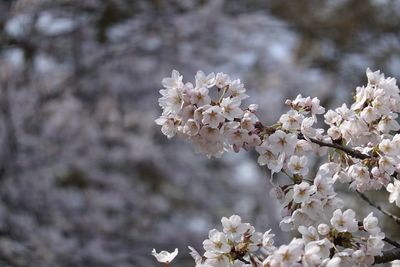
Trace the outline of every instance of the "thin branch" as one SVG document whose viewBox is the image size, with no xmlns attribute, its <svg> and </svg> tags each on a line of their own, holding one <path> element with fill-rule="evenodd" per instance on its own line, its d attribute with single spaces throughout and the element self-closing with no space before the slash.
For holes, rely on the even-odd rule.
<svg viewBox="0 0 400 267">
<path fill-rule="evenodd" d="M 386 236 L 383 240 L 388 243 L 395 247 L 400 248 L 400 243 L 399 243 L 396 241 L 392 240 L 387 237 Z"/>
<path fill-rule="evenodd" d="M 370 205 L 374 207 L 378 210 L 385 215 L 389 217 L 397 223 L 400 224 L 400 218 L 383 209 L 378 205 L 377 205 L 374 203 L 366 196 L 362 193 L 357 191 L 358 195 L 365 201 Z"/>
<path fill-rule="evenodd" d="M 18 151 L 18 143 L 15 126 L 12 118 L 9 91 L 9 86 L 8 82 L 9 78 L 9 72 L 8 68 L 3 66 L 0 70 L 0 83 L 2 87 L 2 91 L 0 95 L 0 114 L 3 120 L 5 131 L 5 135 L 6 141 L 2 152 L 0 155 L 0 180 L 3 179 L 7 172 L 14 166 Z"/>
<path fill-rule="evenodd" d="M 237 259 L 242 262 L 246 264 L 250 264 L 250 262 L 246 260 L 242 257 L 238 257 Z"/>
<path fill-rule="evenodd" d="M 308 137 L 306 138 L 301 134 L 298 135 L 299 138 L 304 140 L 308 140 L 312 142 L 321 146 L 324 146 L 333 148 L 338 149 L 342 151 L 355 158 L 362 159 L 372 158 L 370 157 L 372 156 L 365 154 L 364 154 L 359 151 L 334 143 L 328 143 L 312 138 Z"/>
<path fill-rule="evenodd" d="M 399 260 L 400 258 L 400 248 L 396 248 L 386 251 L 383 252 L 382 256 L 375 256 L 375 260 L 374 264 L 377 264 L 390 262 L 394 260 Z"/>
<path fill-rule="evenodd" d="M 299 139 L 308 140 L 312 142 L 321 146 L 324 146 L 333 148 L 338 149 L 355 158 L 361 159 L 362 160 L 370 158 L 372 158 L 372 156 L 362 153 L 361 152 L 350 148 L 345 146 L 334 143 L 328 143 L 312 138 L 308 137 L 306 138 L 301 134 L 299 134 L 298 137 Z M 399 173 L 395 171 L 392 177 L 396 178 L 399 174 Z"/>
<path fill-rule="evenodd" d="M 257 267 L 258 265 L 256 261 L 255 261 L 251 255 L 250 256 L 250 260 L 253 267 Z"/>
<path fill-rule="evenodd" d="M 400 243 L 398 243 L 398 242 L 387 237 L 384 237 L 383 240 L 384 241 L 391 245 L 395 247 L 400 248 Z M 359 227 L 363 227 L 363 222 L 360 222 L 359 220 L 358 225 Z M 364 229 L 362 230 L 366 231 L 368 230 Z"/>
</svg>

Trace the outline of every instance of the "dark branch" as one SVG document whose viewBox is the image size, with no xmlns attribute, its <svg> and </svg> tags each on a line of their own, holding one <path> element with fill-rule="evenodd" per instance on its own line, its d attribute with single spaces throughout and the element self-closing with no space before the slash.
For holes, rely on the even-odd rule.
<svg viewBox="0 0 400 267">
<path fill-rule="evenodd" d="M 400 259 L 400 248 L 396 248 L 386 251 L 384 251 L 382 256 L 377 256 L 376 255 L 374 264 L 384 263 L 391 262 L 391 261 Z"/>
<path fill-rule="evenodd" d="M 400 248 L 400 243 L 399 243 L 396 241 L 392 240 L 387 237 L 386 236 L 383 240 L 388 243 L 395 247 Z"/>
<path fill-rule="evenodd" d="M 363 160 L 364 159 L 371 158 L 371 156 L 366 154 L 364 154 L 359 151 L 334 143 L 327 143 L 313 138 L 307 137 L 307 139 L 301 134 L 298 135 L 299 139 L 308 140 L 312 142 L 321 146 L 324 146 L 333 148 L 338 149 L 355 158 L 361 159 Z"/>
<path fill-rule="evenodd" d="M 378 205 L 377 205 L 374 203 L 366 196 L 362 193 L 357 191 L 358 195 L 365 201 L 370 205 L 374 207 L 382 213 L 387 216 L 393 220 L 397 223 L 400 224 L 400 218 L 383 209 Z"/>
<path fill-rule="evenodd" d="M 237 259 L 242 262 L 246 264 L 250 264 L 250 262 L 246 260 L 242 257 L 238 257 Z"/>
</svg>

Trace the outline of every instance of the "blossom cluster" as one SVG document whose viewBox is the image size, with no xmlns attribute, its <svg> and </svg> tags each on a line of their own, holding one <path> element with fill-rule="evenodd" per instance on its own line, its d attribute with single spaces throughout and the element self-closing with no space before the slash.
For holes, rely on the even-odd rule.
<svg viewBox="0 0 400 267">
<path fill-rule="evenodd" d="M 396 133 L 400 130 L 400 126 L 396 119 L 400 110 L 400 91 L 394 78 L 386 78 L 379 71 L 374 72 L 367 70 L 368 85 L 356 89 L 355 101 L 349 109 L 345 104 L 334 110 L 330 110 L 324 115 L 325 119 L 325 123 L 329 125 L 328 134 L 335 142 L 345 145 L 349 145 L 368 156 L 363 159 L 358 159 L 352 158 L 350 163 L 348 156 L 341 157 L 338 162 L 345 167 L 338 175 L 339 180 L 346 183 L 351 181 L 351 187 L 361 192 L 372 189 L 376 190 L 388 185 L 391 180 L 391 176 L 400 170 L 399 166 L 400 160 L 400 134 Z M 390 189 L 397 187 L 393 184 L 387 188 Z"/>
<path fill-rule="evenodd" d="M 221 221 L 223 228 L 222 232 L 215 229 L 210 230 L 208 238 L 203 241 L 204 254 L 202 255 L 189 245 L 191 255 L 195 261 L 196 267 L 224 267 L 228 266 L 241 267 L 252 267 L 257 266 L 261 267 L 274 266 L 278 267 L 289 266 L 368 266 L 373 264 L 375 255 L 380 255 L 384 245 L 382 240 L 384 235 L 378 226 L 378 220 L 370 213 L 359 226 L 353 210 L 349 209 L 343 212 L 339 208 L 334 212 L 329 224 L 320 223 L 317 228 L 313 226 L 301 226 L 297 229 L 303 238 L 294 238 L 289 244 L 276 247 L 274 243 L 273 235 L 270 230 L 263 233 L 257 232 L 251 224 L 242 222 L 240 216 L 234 215 L 228 218 L 223 217 Z M 177 256 L 177 249 L 172 253 L 164 251 L 157 253 L 153 249 L 153 254 L 158 260 L 167 266 Z M 361 227 L 365 233 L 366 237 L 354 235 Z"/>
<path fill-rule="evenodd" d="M 357 221 L 355 211 L 344 208 L 344 202 L 335 191 L 334 186 L 336 182 L 348 184 L 349 188 L 361 192 L 385 188 L 390 193 L 389 202 L 400 206 L 400 182 L 397 177 L 400 172 L 400 126 L 396 120 L 400 109 L 400 91 L 394 78 L 386 78 L 379 71 L 373 72 L 367 69 L 368 85 L 356 88 L 355 101 L 349 109 L 345 103 L 340 107 L 326 112 L 319 99 L 299 95 L 293 100 L 285 101 L 291 109 L 279 118 L 278 122 L 270 126 L 263 125 L 255 115 L 256 107 L 252 104 L 246 109 L 240 108 L 241 101 L 248 96 L 239 80 L 232 81 L 227 75 L 222 73 L 206 75 L 200 71 L 196 74 L 196 85 L 184 84 L 178 72 L 174 71 L 171 78 L 164 79 L 163 84 L 166 89 L 161 91 L 160 105 L 163 109 L 163 114 L 156 122 L 162 126 L 162 132 L 170 138 L 178 132 L 198 146 L 200 151 L 209 156 L 221 156 L 224 151 L 254 148 L 259 153 L 258 164 L 267 166 L 271 170 L 272 194 L 282 205 L 280 228 L 284 231 L 296 231 L 303 237 L 293 239 L 290 243 L 277 248 L 273 246 L 272 236 L 269 231 L 264 234 L 256 232 L 251 225 L 242 223 L 238 215 L 222 219 L 224 231 L 211 230 L 208 239 L 202 243 L 206 252 L 201 256 L 193 250 L 197 266 L 361 266 L 371 266 L 374 262 L 374 257 L 382 254 L 385 236 L 378 226 L 378 219 L 371 213 L 361 221 Z M 315 174 L 310 173 L 310 154 L 321 156 L 328 154 L 328 161 L 320 166 Z M 290 181 L 284 184 L 273 183 L 273 173 L 283 172 Z M 319 115 L 323 115 L 327 130 L 315 127 Z M 218 94 L 218 100 L 211 100 L 211 93 Z M 329 152 L 329 147 L 336 148 Z"/>
<path fill-rule="evenodd" d="M 165 89 L 159 90 L 162 96 L 159 100 L 159 104 L 163 110 L 161 117 L 156 120 L 157 124 L 162 125 L 162 131 L 169 139 L 178 133 L 182 135 L 195 145 L 198 151 L 210 156 L 221 157 L 225 150 L 232 150 L 237 152 L 242 148 L 248 149 L 260 143 L 256 125 L 258 119 L 255 113 L 257 109 L 257 105 L 250 105 L 245 109 L 241 107 L 242 101 L 248 97 L 245 93 L 246 89 L 239 79 L 231 79 L 227 74 L 221 73 L 205 75 L 203 71 L 198 71 L 195 77 L 195 85 L 189 82 L 184 84 L 183 78 L 178 71 L 174 70 L 170 78 L 164 78 L 162 83 Z"/>
<path fill-rule="evenodd" d="M 307 158 L 306 154 L 312 152 L 316 154 L 321 155 L 327 152 L 326 148 L 315 146 L 308 138 L 313 138 L 330 142 L 330 139 L 323 135 L 324 129 L 316 129 L 312 127 L 317 120 L 315 115 L 323 113 L 326 110 L 320 106 L 320 101 L 316 98 L 311 99 L 310 97 L 305 98 L 298 94 L 296 99 L 292 101 L 287 99 L 286 103 L 291 107 L 291 110 L 281 116 L 277 124 L 271 127 L 262 127 L 260 134 L 261 144 L 255 148 L 260 155 L 257 162 L 261 165 L 267 165 L 270 170 L 274 173 L 283 170 L 289 170 L 293 176 L 297 177 L 301 180 L 309 171 Z"/>
<path fill-rule="evenodd" d="M 335 163 L 328 163 L 321 166 L 312 184 L 307 181 L 292 185 L 287 185 L 275 188 L 276 195 L 280 197 L 285 206 L 282 212 L 284 216 L 280 226 L 283 231 L 296 230 L 302 235 L 302 239 L 292 241 L 289 245 L 281 247 L 281 252 L 276 252 L 264 261 L 264 266 L 294 266 L 300 262 L 305 266 L 321 266 L 329 263 L 329 266 L 364 266 L 373 264 L 373 256 L 380 255 L 384 245 L 383 241 L 384 235 L 380 230 L 377 218 L 370 214 L 364 219 L 363 224 L 357 222 L 354 210 L 348 209 L 342 212 L 343 202 L 334 191 L 332 174 L 335 170 Z M 291 255 L 284 257 L 281 253 L 289 253 Z M 286 262 L 282 264 L 283 257 Z M 355 259 L 352 255 L 358 255 Z"/>
<path fill-rule="evenodd" d="M 215 229 L 209 231 L 209 238 L 203 241 L 203 247 L 205 251 L 203 257 L 194 249 L 190 247 L 192 257 L 195 259 L 196 267 L 209 267 L 214 266 L 218 267 L 227 266 L 233 266 L 238 267 L 243 266 L 253 266 L 250 264 L 261 264 L 262 255 L 267 255 L 276 250 L 273 239 L 274 234 L 270 234 L 271 230 L 269 230 L 264 233 L 256 232 L 254 227 L 248 223 L 242 223 L 241 217 L 237 215 L 233 215 L 229 218 L 223 217 L 221 220 L 223 228 L 223 231 L 219 231 Z"/>
</svg>

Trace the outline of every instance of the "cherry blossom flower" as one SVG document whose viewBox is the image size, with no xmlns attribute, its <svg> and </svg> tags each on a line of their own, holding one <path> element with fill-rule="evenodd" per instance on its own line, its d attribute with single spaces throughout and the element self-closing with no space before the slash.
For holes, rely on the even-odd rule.
<svg viewBox="0 0 400 267">
<path fill-rule="evenodd" d="M 229 245 L 226 237 L 223 233 L 218 231 L 215 229 L 209 231 L 209 238 L 203 242 L 203 246 L 206 251 L 209 251 L 219 253 L 226 253 L 230 251 L 231 249 Z"/>
<path fill-rule="evenodd" d="M 301 225 L 301 226 L 298 227 L 298 232 L 302 234 L 302 239 L 307 243 L 314 241 L 319 240 L 319 237 L 318 232 L 316 228 L 312 226 L 306 227 Z"/>
<path fill-rule="evenodd" d="M 330 227 L 327 224 L 323 223 L 321 224 L 319 224 L 317 230 L 318 228 L 318 233 L 321 235 L 328 235 L 330 231 Z"/>
<path fill-rule="evenodd" d="M 229 266 L 229 259 L 224 255 L 219 253 L 208 251 L 206 251 L 204 255 L 206 258 L 205 262 L 205 266 L 220 267 L 225 267 Z"/>
<path fill-rule="evenodd" d="M 162 85 L 166 88 L 168 89 L 173 88 L 179 88 L 184 85 L 183 84 L 182 79 L 183 81 L 183 77 L 177 70 L 173 70 L 171 76 L 171 77 L 164 78 L 162 81 Z"/>
<path fill-rule="evenodd" d="M 391 203 L 395 202 L 395 203 L 399 208 L 400 206 L 400 181 L 396 179 L 395 179 L 392 181 L 394 182 L 387 185 L 386 189 L 390 194 L 389 198 L 389 202 Z"/>
<path fill-rule="evenodd" d="M 290 157 L 288 164 L 288 169 L 294 174 L 299 174 L 303 176 L 307 174 L 309 170 L 307 166 L 308 161 L 306 157 L 304 156 L 299 157 L 299 156 L 294 155 Z"/>
<path fill-rule="evenodd" d="M 284 114 L 282 115 L 279 121 L 281 124 L 282 122 L 282 129 L 287 130 L 295 130 L 299 129 L 304 116 L 303 116 L 296 111 L 295 110 L 291 110 Z"/>
<path fill-rule="evenodd" d="M 381 231 L 379 227 L 378 226 L 378 220 L 375 216 L 374 218 L 372 211 L 371 213 L 369 213 L 367 217 L 364 218 L 363 222 L 363 226 L 365 230 L 371 234 L 377 234 Z"/>
<path fill-rule="evenodd" d="M 280 130 L 276 131 L 276 132 L 269 136 L 268 140 L 269 142 L 270 150 L 275 154 L 284 153 L 287 155 L 292 155 L 294 151 L 295 144 L 297 143 L 297 139 L 296 135 L 292 134 L 287 134 L 284 132 Z"/>
<path fill-rule="evenodd" d="M 203 117 L 202 122 L 204 125 L 208 125 L 213 128 L 217 128 L 221 122 L 222 123 L 225 120 L 222 114 L 222 108 L 218 106 L 212 106 L 203 112 Z"/>
<path fill-rule="evenodd" d="M 241 217 L 237 215 L 233 215 L 228 218 L 224 217 L 221 220 L 221 221 L 223 228 L 223 232 L 234 238 L 242 235 L 249 229 L 246 225 L 241 222 Z"/>
<path fill-rule="evenodd" d="M 311 193 L 313 193 L 313 191 L 308 182 L 303 182 L 302 183 L 294 185 L 293 191 L 293 200 L 297 203 L 301 203 L 307 201 L 309 198 Z"/>
<path fill-rule="evenodd" d="M 166 251 L 162 251 L 158 253 L 157 253 L 155 249 L 152 250 L 152 255 L 156 258 L 158 262 L 166 264 L 168 266 L 169 263 L 177 256 L 178 252 L 178 248 L 174 248 L 176 249 L 171 253 Z"/>
<path fill-rule="evenodd" d="M 193 247 L 189 246 L 188 247 L 190 250 L 191 251 L 190 254 L 194 260 L 196 265 L 194 266 L 197 267 L 205 267 L 204 262 L 205 259 L 201 256 L 199 252 L 196 251 Z"/>
<path fill-rule="evenodd" d="M 292 266 L 301 259 L 302 249 L 304 244 L 302 240 L 300 239 L 294 239 L 287 245 L 283 245 L 278 248 L 274 253 L 263 262 L 263 266 Z"/>
<path fill-rule="evenodd" d="M 241 118 L 244 112 L 243 111 L 240 107 L 241 101 L 239 98 L 233 97 L 235 98 L 224 98 L 221 103 L 221 107 L 223 108 L 223 116 L 227 119 L 232 121 L 233 120 L 236 118 Z"/>
<path fill-rule="evenodd" d="M 215 84 L 215 75 L 214 73 L 210 73 L 207 77 L 203 71 L 198 71 L 196 74 L 195 78 L 196 88 L 206 87 L 209 88 L 214 86 Z"/>
<path fill-rule="evenodd" d="M 268 253 L 272 253 L 276 249 L 274 245 L 274 242 L 273 237 L 276 235 L 271 233 L 270 234 L 271 230 L 267 230 L 263 235 L 262 240 L 262 246 L 264 250 Z"/>
<path fill-rule="evenodd" d="M 202 87 L 198 88 L 193 90 L 195 91 L 192 92 L 190 100 L 192 104 L 197 105 L 195 106 L 200 107 L 208 105 L 211 103 L 211 99 L 208 94 L 209 94 L 209 90 L 205 87 Z"/>
<path fill-rule="evenodd" d="M 225 74 L 220 72 L 221 73 L 217 73 L 215 81 L 216 86 L 221 89 L 227 86 L 231 83 L 229 75 Z"/>
<path fill-rule="evenodd" d="M 382 234 L 369 236 L 368 240 L 367 241 L 367 250 L 368 254 L 374 256 L 381 255 L 384 245 L 383 241 L 384 235 L 383 233 L 380 233 Z"/>
<path fill-rule="evenodd" d="M 333 217 L 330 221 L 333 227 L 339 232 L 348 232 L 353 233 L 351 232 L 356 232 L 358 229 L 357 221 L 355 219 L 355 213 L 353 210 L 349 209 L 342 213 L 343 212 L 339 209 L 338 209 L 333 213 Z"/>
</svg>

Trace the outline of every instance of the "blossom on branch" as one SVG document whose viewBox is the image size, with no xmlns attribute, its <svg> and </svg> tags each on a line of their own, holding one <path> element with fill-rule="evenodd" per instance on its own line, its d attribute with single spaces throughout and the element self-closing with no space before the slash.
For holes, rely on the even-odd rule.
<svg viewBox="0 0 400 267">
<path fill-rule="evenodd" d="M 257 162 L 271 170 L 271 183 L 273 173 L 284 172 L 288 182 L 273 183 L 273 195 L 282 205 L 280 228 L 284 231 L 297 231 L 302 238 L 295 238 L 288 244 L 275 247 L 272 233 L 268 230 L 263 234 L 247 223 L 243 223 L 238 215 L 222 218 L 223 231 L 212 229 L 203 244 L 205 252 L 201 255 L 190 247 L 191 252 L 197 267 L 234 266 L 278 266 L 371 266 L 376 258 L 380 263 L 385 241 L 400 248 L 397 243 L 388 239 L 379 227 L 378 218 L 371 212 L 366 218 L 358 218 L 353 209 L 344 209 L 344 202 L 337 194 L 334 187 L 336 182 L 342 183 L 366 198 L 361 192 L 385 188 L 390 193 L 389 202 L 400 206 L 400 125 L 396 120 L 400 111 L 400 91 L 394 78 L 387 78 L 378 71 L 373 72 L 367 69 L 368 85 L 357 88 L 353 104 L 349 107 L 345 104 L 335 109 L 326 111 L 318 98 L 304 97 L 300 94 L 293 100 L 285 100 L 290 109 L 274 124 L 269 126 L 260 122 L 257 116 L 257 105 L 252 104 L 246 108 L 242 108 L 242 100 L 248 97 L 241 81 L 223 73 L 205 75 L 201 70 L 195 75 L 195 85 L 183 82 L 183 78 L 176 70 L 162 82 L 165 89 L 160 90 L 161 97 L 159 103 L 163 111 L 156 123 L 161 125 L 161 132 L 169 138 L 180 135 L 195 145 L 198 151 L 208 156 L 221 157 L 225 151 L 239 152 L 242 148 L 246 150 L 254 148 L 259 154 Z M 310 155 L 321 157 L 328 154 L 327 160 L 314 174 L 309 170 Z M 326 129 L 316 127 L 319 115 L 323 116 Z M 377 206 L 372 205 L 394 220 L 398 218 Z M 394 258 L 400 259 L 400 254 Z"/>
</svg>

